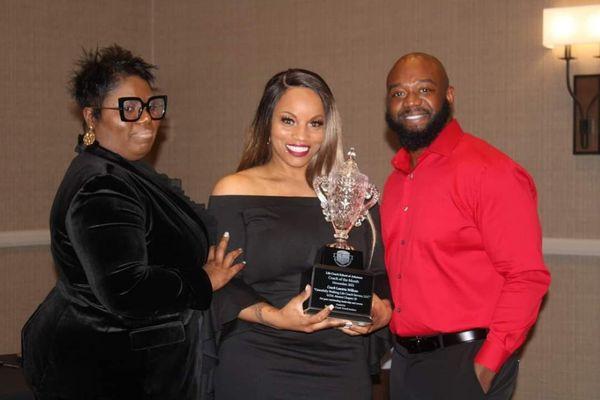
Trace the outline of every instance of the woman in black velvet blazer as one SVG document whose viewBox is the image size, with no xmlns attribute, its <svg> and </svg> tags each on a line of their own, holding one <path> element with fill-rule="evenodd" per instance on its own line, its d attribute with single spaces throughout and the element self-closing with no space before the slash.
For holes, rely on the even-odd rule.
<svg viewBox="0 0 600 400">
<path fill-rule="evenodd" d="M 153 66 L 116 45 L 85 54 L 73 79 L 73 96 L 81 108 L 87 130 L 78 149 L 79 153 L 71 163 L 57 192 L 50 217 L 52 255 L 58 270 L 58 283 L 24 327 L 22 341 L 25 374 L 38 399 L 200 399 L 203 384 L 201 371 L 203 326 L 200 312 L 210 305 L 213 290 L 217 290 L 242 268 L 242 264 L 232 265 L 242 250 L 226 253 L 228 234 L 224 235 L 216 248 L 210 246 L 215 226 L 201 207 L 187 198 L 174 182 L 140 160 L 151 150 L 161 119 L 165 116 L 167 97 L 153 95 Z"/>
</svg>

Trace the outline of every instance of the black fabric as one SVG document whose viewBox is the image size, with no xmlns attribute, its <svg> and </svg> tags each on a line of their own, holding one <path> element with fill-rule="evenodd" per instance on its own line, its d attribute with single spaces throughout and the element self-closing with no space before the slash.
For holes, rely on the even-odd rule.
<svg viewBox="0 0 600 400">
<path fill-rule="evenodd" d="M 321 246 L 333 242 L 333 228 L 324 219 L 318 199 L 301 197 L 251 196 L 215 196 L 210 198 L 209 209 L 219 220 L 219 232 L 230 231 L 232 248 L 242 247 L 247 264 L 244 270 L 222 290 L 215 294 L 211 308 L 216 327 L 220 330 L 219 362 L 215 378 L 216 399 L 310 399 L 319 398 L 352 400 L 371 398 L 371 375 L 379 371 L 379 358 L 391 348 L 387 328 L 368 336 L 351 337 L 334 328 L 309 334 L 280 330 L 236 319 L 242 309 L 263 300 L 277 307 L 282 307 L 301 290 L 302 274 L 311 269 Z M 389 292 L 383 261 L 381 241 L 378 234 L 370 270 L 376 275 L 377 294 L 386 298 Z M 362 226 L 351 231 L 349 242 L 363 252 L 368 262 L 371 252 L 372 232 L 366 220 Z M 372 212 L 377 228 L 379 224 L 378 210 Z"/>
<path fill-rule="evenodd" d="M 392 358 L 392 368 L 390 372 L 390 399 L 399 400 L 504 400 L 510 399 L 515 389 L 519 366 L 519 361 L 516 355 L 512 355 L 503 366 L 496 376 L 488 393 L 484 393 L 474 371 L 474 359 L 484 340 L 479 340 L 418 354 L 410 354 L 401 346 L 396 345 Z"/>
<path fill-rule="evenodd" d="M 185 332 L 184 327 L 181 321 L 175 321 L 167 323 L 133 330 L 129 332 L 130 346 L 132 350 L 143 350 L 161 346 L 183 342 L 185 339 Z"/>
<path fill-rule="evenodd" d="M 215 222 L 198 206 L 185 197 L 177 185 L 142 162 L 130 162 L 96 144 L 82 151 L 71 163 L 56 194 L 50 217 L 51 251 L 59 274 L 56 286 L 23 328 L 22 337 L 25 375 L 38 395 L 71 399 L 199 399 L 202 378 L 201 371 L 202 314 L 198 311 L 209 307 L 212 296 L 212 286 L 202 267 L 206 261 L 210 239 L 214 234 Z"/>
</svg>

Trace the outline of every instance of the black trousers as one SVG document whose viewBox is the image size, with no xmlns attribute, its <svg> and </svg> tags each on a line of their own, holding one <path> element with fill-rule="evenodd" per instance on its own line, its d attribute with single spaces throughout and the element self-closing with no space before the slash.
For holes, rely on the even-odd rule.
<svg viewBox="0 0 600 400">
<path fill-rule="evenodd" d="M 510 357 L 496 376 L 488 393 L 484 393 L 474 372 L 474 358 L 482 344 L 484 340 L 480 340 L 456 345 L 429 352 L 410 354 L 401 346 L 396 344 L 392 358 L 392 365 L 390 373 L 390 400 L 441 400 L 510 399 L 515 388 L 519 365 L 519 361 L 516 355 Z"/>
</svg>

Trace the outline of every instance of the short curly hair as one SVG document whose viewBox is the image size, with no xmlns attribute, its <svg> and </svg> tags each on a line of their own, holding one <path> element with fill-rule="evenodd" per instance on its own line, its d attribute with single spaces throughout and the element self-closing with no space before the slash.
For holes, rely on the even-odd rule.
<svg viewBox="0 0 600 400">
<path fill-rule="evenodd" d="M 133 55 L 130 51 L 116 44 L 109 46 L 92 50 L 83 50 L 83 56 L 76 62 L 77 67 L 73 73 L 70 82 L 70 92 L 72 97 L 81 109 L 88 107 L 94 108 L 94 117 L 99 119 L 101 105 L 109 92 L 114 89 L 117 82 L 122 78 L 130 76 L 137 76 L 145 80 L 151 87 L 155 79 L 153 70 L 157 68 L 155 65 L 145 62 L 141 57 Z"/>
</svg>

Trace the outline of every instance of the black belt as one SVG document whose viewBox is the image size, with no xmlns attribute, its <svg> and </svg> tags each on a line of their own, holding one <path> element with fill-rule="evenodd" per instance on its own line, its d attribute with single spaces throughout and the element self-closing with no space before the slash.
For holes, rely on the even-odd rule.
<svg viewBox="0 0 600 400">
<path fill-rule="evenodd" d="M 484 339 L 487 335 L 487 329 L 479 328 L 460 332 L 433 335 L 429 336 L 421 336 L 407 337 L 395 336 L 396 343 L 405 348 L 409 354 L 413 354 L 433 351 L 442 348 L 458 344 Z"/>
</svg>

